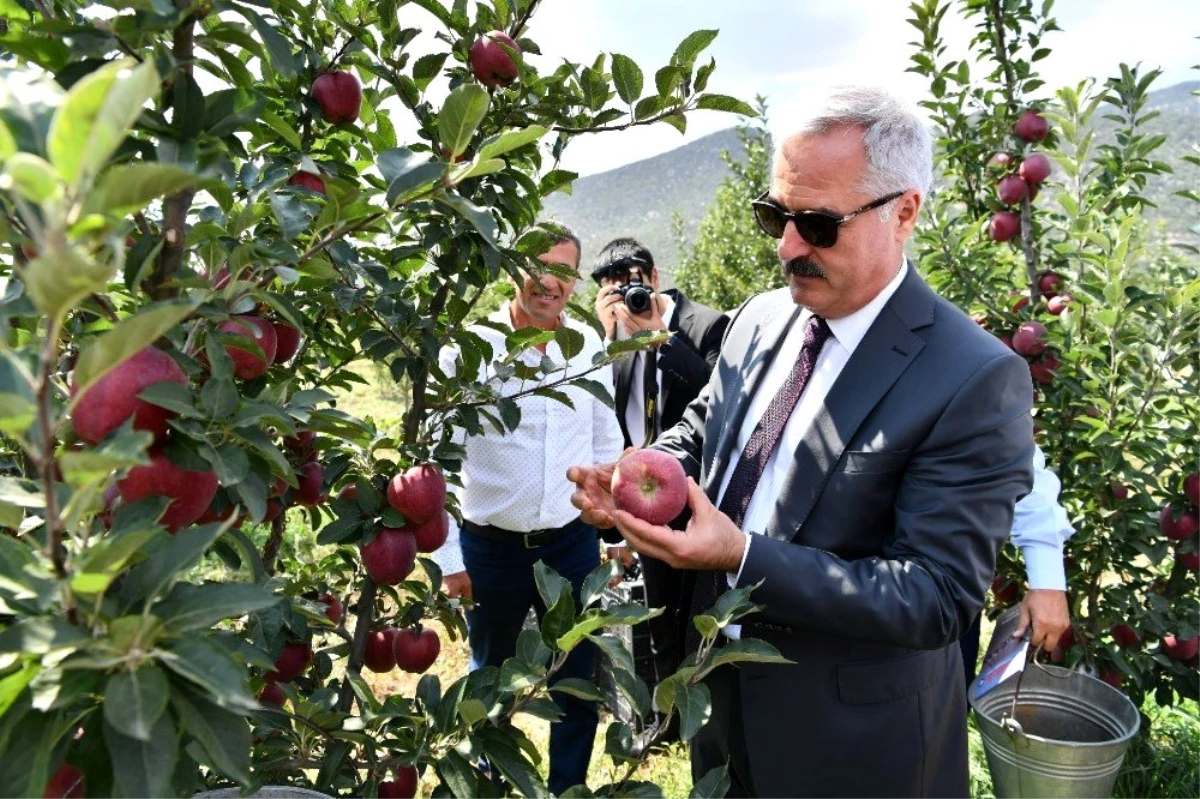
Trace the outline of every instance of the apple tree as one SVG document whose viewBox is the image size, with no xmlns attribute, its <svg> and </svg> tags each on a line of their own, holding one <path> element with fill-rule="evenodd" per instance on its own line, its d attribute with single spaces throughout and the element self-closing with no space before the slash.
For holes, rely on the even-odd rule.
<svg viewBox="0 0 1200 799">
<path fill-rule="evenodd" d="M 1073 626 L 1051 660 L 1088 669 L 1136 699 L 1152 694 L 1161 705 L 1197 696 L 1200 601 L 1197 594 L 1196 449 L 1200 396 L 1195 354 L 1200 314 L 1196 240 L 1183 230 L 1166 240 L 1146 220 L 1148 182 L 1175 167 L 1155 158 L 1166 137 L 1148 132 L 1147 94 L 1159 73 L 1122 65 L 1118 77 L 1047 91 L 1035 68 L 1050 52 L 1047 39 L 1058 29 L 1046 3 L 971 0 L 956 5 L 976 33 L 958 59 L 940 34 L 950 3 L 926 0 L 911 6 L 919 40 L 911 69 L 929 79 L 930 95 L 923 103 L 940 132 L 937 149 L 940 179 L 915 242 L 921 268 L 933 285 L 1028 360 L 1035 387 L 1036 437 L 1062 481 L 1061 499 L 1076 530 L 1065 551 Z M 1006 549 L 995 588 L 1009 604 L 1017 598 L 1006 586 L 1024 581 L 1019 556 Z"/>
<path fill-rule="evenodd" d="M 481 669 L 446 685 L 425 674 L 413 696 L 378 696 L 362 669 L 428 670 L 441 645 L 428 620 L 459 636 L 463 624 L 426 553 L 441 545 L 455 503 L 444 494 L 462 459 L 452 432 L 499 435 L 519 424 L 518 396 L 436 369 L 438 351 L 457 345 L 465 376 L 481 363 L 526 382 L 525 391 L 561 399 L 566 366 L 546 359 L 535 372 L 516 374 L 515 352 L 553 336 L 568 360 L 581 344 L 570 331 L 515 331 L 497 353 L 464 324 L 490 284 L 534 271 L 556 231 L 537 224 L 543 198 L 575 179 L 558 161 L 574 137 L 662 122 L 683 129 L 691 111 L 750 111 L 734 97 L 705 92 L 716 62 L 700 58 L 717 31 L 689 33 L 649 82 L 633 60 L 616 53 L 541 69 L 532 0 L 485 3 L 195 0 L 77 3 L 0 1 L 0 276 L 5 284 L 0 323 L 0 791 L 12 795 L 183 795 L 221 784 L 311 786 L 329 794 L 412 796 L 419 777 L 436 782 L 439 795 L 547 795 L 536 749 L 512 721 L 517 714 L 555 717 L 554 691 L 595 697 L 592 683 L 548 682 L 571 648 L 590 638 L 608 655 L 605 668 L 641 715 L 679 713 L 688 736 L 706 720 L 707 694 L 698 681 L 719 661 L 710 644 L 720 626 L 753 609 L 743 592 L 731 592 L 703 622 L 709 645 L 651 695 L 608 626 L 644 621 L 645 607 L 598 608 L 607 570 L 592 575 L 577 608 L 565 580 L 547 569 L 537 575 L 547 614 L 502 669 Z M 380 364 L 404 390 L 406 413 L 396 426 L 360 419 L 338 408 L 338 397 L 367 384 L 359 367 Z M 599 794 L 658 791 L 634 781 L 633 728 L 618 723 L 609 730 L 607 753 L 627 768 Z M 719 655 L 724 661 L 776 659 L 770 648 L 749 640 Z M 705 795 L 721 787 L 719 771 L 696 786 Z"/>
</svg>

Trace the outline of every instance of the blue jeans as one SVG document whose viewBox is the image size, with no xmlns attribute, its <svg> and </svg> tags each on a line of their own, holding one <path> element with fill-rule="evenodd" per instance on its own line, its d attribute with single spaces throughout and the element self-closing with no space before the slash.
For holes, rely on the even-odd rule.
<svg viewBox="0 0 1200 799">
<path fill-rule="evenodd" d="M 472 670 L 484 666 L 500 667 L 506 659 L 515 655 L 516 642 L 531 607 L 535 608 L 540 621 L 546 609 L 536 589 L 533 567 L 540 560 L 570 582 L 578 613 L 582 582 L 600 563 L 595 529 L 579 520 L 568 527 L 563 538 L 553 544 L 526 549 L 515 533 L 511 544 L 486 539 L 462 529 L 460 538 L 465 568 L 471 580 L 475 607 L 466 613 Z M 550 726 L 549 787 L 556 796 L 575 784 L 585 784 L 599 717 L 597 704 L 558 692 L 551 696 L 565 715 Z M 566 678 L 592 680 L 596 654 L 594 645 L 586 641 L 575 648 L 550 683 Z"/>
</svg>

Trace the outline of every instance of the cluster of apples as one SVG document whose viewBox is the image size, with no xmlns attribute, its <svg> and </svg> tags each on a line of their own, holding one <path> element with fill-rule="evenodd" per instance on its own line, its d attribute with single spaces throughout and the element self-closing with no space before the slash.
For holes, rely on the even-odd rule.
<svg viewBox="0 0 1200 799">
<path fill-rule="evenodd" d="M 1039 153 L 1028 154 L 1018 165 L 1012 155 L 1002 152 L 994 155 L 988 165 L 1005 174 L 997 183 L 997 193 L 1000 200 L 1005 206 L 1018 206 L 1023 200 L 1035 198 L 1041 185 L 1051 172 L 1051 163 L 1046 155 Z M 1028 109 L 1020 115 L 1013 129 L 1013 135 L 1027 143 L 1037 143 L 1045 139 L 1049 132 L 1049 122 L 1035 110 Z M 1019 212 L 1007 209 L 996 212 L 992 217 L 989 226 L 989 234 L 994 241 L 1001 242 L 1009 241 L 1020 233 L 1021 217 Z"/>
<path fill-rule="evenodd" d="M 403 629 L 383 624 L 368 635 L 363 664 L 374 673 L 388 673 L 398 667 L 404 671 L 417 674 L 426 672 L 437 659 L 440 653 L 440 638 L 434 630 L 421 626 Z"/>
<path fill-rule="evenodd" d="M 1174 500 L 1166 502 L 1160 511 L 1159 520 L 1160 529 L 1167 538 L 1176 542 L 1175 561 L 1191 573 L 1200 570 L 1200 555 L 1197 533 L 1200 528 L 1200 473 L 1191 473 L 1184 478 L 1182 486 L 1182 495 Z M 1177 513 L 1176 505 L 1180 506 Z"/>
<path fill-rule="evenodd" d="M 387 487 L 387 502 L 404 517 L 405 527 L 384 527 L 371 540 L 360 545 L 360 555 L 367 572 L 375 583 L 382 585 L 395 585 L 407 578 L 414 566 L 416 553 L 433 553 L 445 543 L 449 529 L 449 518 L 445 508 L 446 482 L 439 469 L 430 463 L 416 465 L 392 478 Z M 356 486 L 348 486 L 338 496 L 342 498 L 357 498 Z"/>
</svg>

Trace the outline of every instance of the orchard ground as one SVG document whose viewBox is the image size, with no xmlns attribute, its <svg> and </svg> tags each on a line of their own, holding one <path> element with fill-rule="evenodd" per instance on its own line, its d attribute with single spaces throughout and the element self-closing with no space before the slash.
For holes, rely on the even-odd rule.
<svg viewBox="0 0 1200 799">
<path fill-rule="evenodd" d="M 1200 797 L 1200 705 L 1189 701 L 1173 708 L 1159 708 L 1149 701 L 1142 711 L 1154 718 L 1155 737 L 1150 740 L 1139 738 L 1126 756 L 1124 767 L 1113 794 L 1117 797 Z M 339 408 L 360 418 L 373 417 L 381 428 L 398 424 L 403 413 L 405 392 L 397 389 L 384 369 L 364 363 L 357 371 L 368 383 L 338 397 Z M 637 776 L 661 785 L 668 799 L 689 796 L 691 780 L 686 747 L 675 743 L 652 755 Z M 441 655 L 430 670 L 446 685 L 465 673 L 469 664 L 466 642 L 450 640 L 442 626 L 432 623 L 442 640 Z M 970 727 L 971 796 L 988 798 L 994 795 L 980 736 L 972 720 Z M 420 676 L 397 670 L 387 674 L 363 673 L 380 697 L 392 694 L 413 695 Z M 605 731 L 612 718 L 603 712 L 593 752 L 589 784 L 600 784 L 611 780 L 612 761 L 603 756 Z M 284 546 L 310 552 L 316 548 L 315 535 L 302 523 L 289 524 Z M 548 750 L 548 723 L 528 716 L 520 716 L 517 723 L 545 754 Z M 427 773 L 418 796 L 428 796 L 435 782 Z M 984 618 L 982 642 L 990 641 L 992 623 Z M 542 774 L 547 772 L 547 761 L 542 760 Z"/>
</svg>

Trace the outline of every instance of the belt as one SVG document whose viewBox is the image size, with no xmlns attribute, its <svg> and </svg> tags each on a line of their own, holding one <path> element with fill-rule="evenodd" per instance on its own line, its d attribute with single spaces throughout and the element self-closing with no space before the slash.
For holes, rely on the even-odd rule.
<svg viewBox="0 0 1200 799">
<path fill-rule="evenodd" d="M 579 522 L 578 518 L 561 527 L 541 529 L 527 532 L 512 531 L 491 525 L 482 525 L 463 519 L 461 529 L 481 538 L 502 543 L 516 544 L 518 540 L 525 549 L 532 549 L 553 544 L 562 539 L 569 530 Z"/>
</svg>

